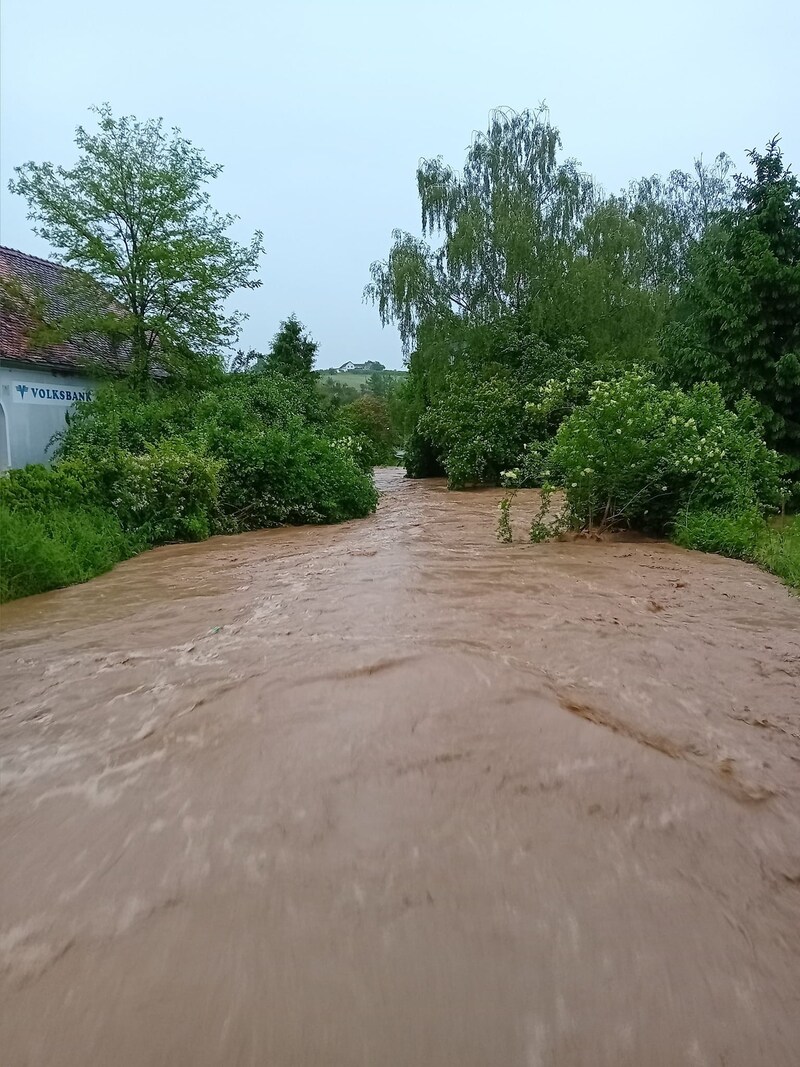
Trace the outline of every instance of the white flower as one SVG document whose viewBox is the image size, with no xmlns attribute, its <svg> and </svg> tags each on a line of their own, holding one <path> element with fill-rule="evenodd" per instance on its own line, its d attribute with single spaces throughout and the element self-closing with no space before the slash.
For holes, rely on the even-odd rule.
<svg viewBox="0 0 800 1067">
<path fill-rule="evenodd" d="M 665 492 L 667 491 L 667 486 L 665 485 L 661 487 L 662 491 Z"/>
<path fill-rule="evenodd" d="M 619 435 L 623 434 L 622 433 L 622 429 L 617 427 L 616 432 Z"/>
<path fill-rule="evenodd" d="M 572 484 L 571 482 L 571 487 L 573 488 L 577 487 L 578 483 L 577 482 L 573 482 Z"/>
</svg>

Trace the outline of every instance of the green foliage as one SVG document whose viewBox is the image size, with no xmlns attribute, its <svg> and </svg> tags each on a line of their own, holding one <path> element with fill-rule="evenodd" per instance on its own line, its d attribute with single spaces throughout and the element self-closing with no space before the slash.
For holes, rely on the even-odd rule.
<svg viewBox="0 0 800 1067">
<path fill-rule="evenodd" d="M 404 410 L 407 472 L 416 476 L 434 472 L 442 461 L 453 485 L 478 480 L 495 480 L 501 467 L 523 462 L 514 450 L 531 432 L 526 408 L 498 398 L 514 391 L 505 380 L 512 377 L 522 401 L 548 378 L 561 378 L 579 362 L 595 366 L 594 378 L 605 376 L 608 365 L 620 367 L 659 359 L 658 336 L 668 316 L 692 246 L 730 198 L 729 161 L 721 155 L 710 168 L 698 161 L 692 174 L 674 170 L 665 181 L 655 176 L 633 183 L 618 196 L 606 196 L 574 160 L 562 157 L 560 136 L 544 107 L 534 111 L 492 113 L 487 131 L 475 136 L 459 172 L 438 159 L 421 161 L 416 178 L 422 213 L 422 238 L 397 231 L 387 259 L 373 263 L 365 297 L 376 304 L 383 322 L 397 324 L 406 350 L 412 350 Z M 467 398 L 470 387 L 516 425 L 491 428 Z M 540 433 L 551 434 L 558 425 L 555 411 Z M 553 359 L 565 347 L 573 349 L 573 360 Z M 468 423 L 477 414 L 476 432 L 470 442 Z"/>
<path fill-rule="evenodd" d="M 156 389 L 146 398 L 120 385 L 102 388 L 92 403 L 79 406 L 63 436 L 60 454 L 66 458 L 81 457 L 104 473 L 104 499 L 115 507 L 134 500 L 154 537 L 192 540 L 210 529 L 242 530 L 287 523 L 338 521 L 373 511 L 376 499 L 371 480 L 358 466 L 356 449 L 338 441 L 342 436 L 338 425 L 326 422 L 315 391 L 298 387 L 297 381 L 279 373 L 231 374 L 218 385 L 200 392 L 172 387 Z M 144 482 L 164 496 L 151 496 L 152 506 L 138 492 Z M 187 482 L 188 496 L 180 493 L 181 479 Z M 137 513 L 131 502 L 125 515 Z"/>
<path fill-rule="evenodd" d="M 480 328 L 468 328 L 467 335 L 471 345 L 444 375 L 436 387 L 429 381 L 429 398 L 426 406 L 422 404 L 406 456 L 409 473 L 416 474 L 412 467 L 426 441 L 430 456 L 437 458 L 447 474 L 451 489 L 477 483 L 498 483 L 501 471 L 521 465 L 527 444 L 536 438 L 543 438 L 558 426 L 558 413 L 541 410 L 532 402 L 539 398 L 541 386 L 555 374 L 562 374 L 567 381 L 571 372 L 577 374 L 583 358 L 582 346 L 573 342 L 554 347 L 532 337 L 520 334 L 512 320 L 502 320 Z"/>
<path fill-rule="evenodd" d="M 61 252 L 63 260 L 102 288 L 103 300 L 76 298 L 65 325 L 68 332 L 99 333 L 130 341 L 133 373 L 140 384 L 146 381 L 154 363 L 182 375 L 189 365 L 216 360 L 219 349 L 235 342 L 243 316 L 226 310 L 227 299 L 238 289 L 261 285 L 253 276 L 262 250 L 262 234 L 256 233 L 247 246 L 237 243 L 227 234 L 237 217 L 219 214 L 211 206 L 207 186 L 223 169 L 211 163 L 176 130 L 165 130 L 161 120 L 140 121 L 132 116 L 115 117 L 107 105 L 95 109 L 97 132 L 76 128 L 77 163 L 70 168 L 30 162 L 18 168 L 9 188 L 27 199 L 35 231 Z"/>
<path fill-rule="evenodd" d="M 525 403 L 513 378 L 497 376 L 484 380 L 465 372 L 454 374 L 450 380 L 448 393 L 430 407 L 419 419 L 418 432 L 436 447 L 447 475 L 449 488 L 461 488 L 468 484 L 485 482 L 498 483 L 502 470 L 515 464 L 523 450 L 526 433 L 524 413 Z"/>
<path fill-rule="evenodd" d="M 98 469 L 98 476 L 104 487 L 107 502 L 119 519 L 124 529 L 135 534 L 147 544 L 154 545 L 169 542 L 203 540 L 210 535 L 215 519 L 220 477 L 225 463 L 211 458 L 180 439 L 164 439 L 155 444 L 149 445 L 144 453 L 136 454 L 123 450 L 113 453 Z"/>
<path fill-rule="evenodd" d="M 282 323 L 272 342 L 269 352 L 263 361 L 257 362 L 257 369 L 265 369 L 295 379 L 309 379 L 312 372 L 315 357 L 319 346 L 313 341 L 294 314 Z"/>
<path fill-rule="evenodd" d="M 23 468 L 6 471 L 0 479 L 0 505 L 15 511 L 44 511 L 94 507 L 102 501 L 95 468 L 79 457 L 59 462 L 50 467 L 39 464 L 32 464 Z"/>
<path fill-rule="evenodd" d="M 673 540 L 683 547 L 722 555 L 755 563 L 779 577 L 795 589 L 800 589 L 800 516 L 782 525 L 768 524 L 758 511 L 748 510 L 736 513 L 707 510 L 687 510 L 679 516 L 673 532 Z"/>
<path fill-rule="evenodd" d="M 719 388 L 705 383 L 685 393 L 676 387 L 661 389 L 649 374 L 631 370 L 615 381 L 595 383 L 588 404 L 575 410 L 558 429 L 550 459 L 562 474 L 571 517 L 578 525 L 625 525 L 660 532 L 669 528 L 680 511 L 687 507 L 739 512 L 754 509 L 761 512 L 778 506 L 781 496 L 779 456 L 765 446 L 752 403 L 743 402 L 735 412 L 726 408 Z"/>
<path fill-rule="evenodd" d="M 393 428 L 390 409 L 387 400 L 376 395 L 364 394 L 342 409 L 340 415 L 340 423 L 346 431 L 362 439 L 365 455 L 365 462 L 371 466 L 390 465 L 396 462 L 396 449 L 397 439 Z"/>
<path fill-rule="evenodd" d="M 11 597 L 86 579 L 135 551 L 158 543 L 202 539 L 214 532 L 235 532 L 287 523 L 337 522 L 371 513 L 377 504 L 377 493 L 361 456 L 362 440 L 343 436 L 341 426 L 327 419 L 315 392 L 280 373 L 233 374 L 200 390 L 164 384 L 143 393 L 122 382 L 100 388 L 94 401 L 76 407 L 61 438 L 58 457 L 51 467 L 32 466 L 0 478 L 0 505 L 10 531 L 4 594 Z M 95 528 L 108 539 L 108 554 L 102 554 L 90 532 Z M 30 531 L 30 549 L 25 547 L 24 531 Z"/>
<path fill-rule="evenodd" d="M 559 161 L 560 137 L 544 108 L 531 112 L 495 111 L 485 133 L 476 133 L 460 174 L 438 159 L 421 160 L 417 173 L 417 186 L 421 204 L 423 235 L 442 235 L 440 250 L 399 230 L 394 235 L 394 245 L 386 261 L 373 263 L 366 296 L 377 304 L 383 322 L 396 321 L 405 345 L 411 348 L 420 325 L 427 319 L 447 320 L 456 313 L 479 322 L 522 310 L 533 293 L 549 286 L 563 271 L 563 253 L 594 194 L 592 186 L 573 160 Z"/>
<path fill-rule="evenodd" d="M 754 559 L 758 545 L 768 527 L 761 513 L 754 508 L 741 511 L 718 511 L 707 509 L 692 509 L 681 512 L 676 521 L 671 538 L 680 546 L 700 551 L 717 553 L 732 558 L 748 560 Z"/>
<path fill-rule="evenodd" d="M 760 404 L 768 439 L 777 449 L 800 453 L 800 182 L 784 165 L 776 138 L 762 155 L 755 151 L 748 154 L 754 169 L 754 177 L 738 177 L 735 203 L 702 238 L 689 259 L 690 273 L 681 294 L 680 319 L 666 330 L 662 344 L 674 372 L 684 381 L 717 381 L 729 402 L 749 393 Z"/>
<path fill-rule="evenodd" d="M 209 437 L 209 448 L 227 461 L 218 494 L 222 528 L 231 531 L 256 529 L 288 523 L 336 522 L 370 513 L 378 501 L 370 477 L 360 469 L 350 445 L 326 439 L 311 430 L 298 426 L 287 430 L 272 426 L 252 424 L 247 431 L 219 424 Z"/>
<path fill-rule="evenodd" d="M 353 386 L 345 383 L 336 381 L 332 378 L 317 378 L 317 390 L 320 396 L 323 408 L 330 413 L 334 412 L 357 399 L 361 394 L 359 390 Z"/>
<path fill-rule="evenodd" d="M 26 507 L 16 510 L 6 504 L 4 494 L 0 509 L 0 602 L 45 591 L 86 580 L 109 569 L 138 550 L 137 542 L 125 534 L 118 519 L 107 511 L 98 509 L 44 508 L 35 511 Z"/>
<path fill-rule="evenodd" d="M 511 507 L 516 493 L 513 491 L 502 499 L 498 507 L 499 514 L 498 519 L 497 534 L 498 540 L 504 543 L 511 543 L 513 539 L 513 531 L 511 521 Z"/>
</svg>

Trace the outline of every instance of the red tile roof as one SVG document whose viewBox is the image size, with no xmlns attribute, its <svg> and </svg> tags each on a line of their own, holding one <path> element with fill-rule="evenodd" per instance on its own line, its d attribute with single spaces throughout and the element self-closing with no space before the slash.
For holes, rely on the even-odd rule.
<svg viewBox="0 0 800 1067">
<path fill-rule="evenodd" d="M 67 312 L 66 294 L 71 268 L 0 245 L 0 287 L 7 279 L 16 282 L 24 295 L 23 299 L 16 298 L 14 293 L 7 290 L 0 306 L 0 358 L 52 367 L 76 369 L 85 367 L 87 361 L 98 360 L 107 365 L 115 365 L 125 361 L 125 356 L 114 352 L 109 341 L 96 335 L 74 338 L 43 346 L 35 344 L 31 337 L 37 325 L 27 299 L 40 302 L 43 310 L 42 318 L 47 325 L 55 325 Z"/>
</svg>

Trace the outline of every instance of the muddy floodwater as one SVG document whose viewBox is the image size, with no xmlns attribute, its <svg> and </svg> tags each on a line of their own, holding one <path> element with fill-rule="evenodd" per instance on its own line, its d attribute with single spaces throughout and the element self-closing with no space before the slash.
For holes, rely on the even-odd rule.
<svg viewBox="0 0 800 1067">
<path fill-rule="evenodd" d="M 649 542 L 496 543 L 497 491 L 457 494 L 386 471 L 377 476 L 384 493 L 377 517 L 336 527 L 276 530 L 151 551 L 90 583 L 5 607 L 0 650 L 0 1063 L 5 1067 L 794 1067 L 800 1062 L 800 602 L 774 579 L 744 564 Z M 523 526 L 536 501 L 523 493 L 516 513 Z"/>
</svg>

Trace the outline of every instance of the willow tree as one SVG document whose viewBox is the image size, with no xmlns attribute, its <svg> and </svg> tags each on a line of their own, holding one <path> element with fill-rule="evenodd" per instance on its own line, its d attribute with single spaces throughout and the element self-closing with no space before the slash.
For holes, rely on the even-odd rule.
<svg viewBox="0 0 800 1067">
<path fill-rule="evenodd" d="M 422 238 L 397 230 L 387 259 L 373 263 L 365 297 L 377 305 L 383 323 L 396 322 L 406 351 L 414 347 L 421 324 L 457 318 L 473 323 L 484 323 L 518 312 L 546 294 L 556 278 L 562 276 L 579 223 L 596 198 L 593 186 L 573 159 L 560 160 L 561 138 L 544 107 L 531 111 L 496 110 L 491 115 L 487 131 L 474 134 L 462 171 L 455 170 L 438 158 L 421 160 L 416 174 L 421 208 Z"/>
<path fill-rule="evenodd" d="M 108 105 L 93 109 L 99 126 L 94 133 L 77 127 L 78 162 L 68 168 L 30 162 L 17 168 L 9 189 L 27 199 L 34 230 L 55 248 L 64 263 L 74 268 L 73 277 L 92 279 L 111 299 L 112 314 L 98 315 L 97 300 L 87 301 L 83 295 L 73 301 L 64 325 L 76 333 L 104 330 L 124 333 L 130 346 L 132 374 L 140 381 L 146 381 L 154 362 L 177 373 L 193 361 L 212 359 L 236 340 L 244 316 L 228 309 L 227 300 L 238 288 L 252 289 L 262 284 L 253 276 L 263 249 L 261 232 L 256 232 L 247 244 L 240 244 L 228 234 L 237 217 L 212 208 L 207 185 L 219 175 L 222 166 L 210 163 L 177 129 L 165 130 L 162 120 L 141 121 L 131 116 L 115 117 Z"/>
<path fill-rule="evenodd" d="M 639 229 L 641 261 L 641 284 L 650 289 L 664 289 L 674 294 L 687 273 L 690 251 L 712 222 L 732 205 L 734 193 L 731 158 L 725 153 L 719 153 L 710 166 L 700 157 L 695 160 L 692 171 L 672 170 L 666 179 L 656 174 L 630 183 L 618 201 Z"/>
</svg>

